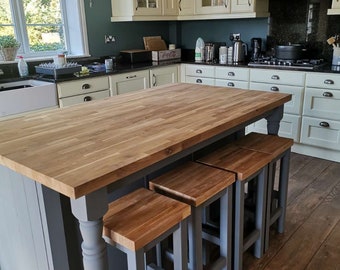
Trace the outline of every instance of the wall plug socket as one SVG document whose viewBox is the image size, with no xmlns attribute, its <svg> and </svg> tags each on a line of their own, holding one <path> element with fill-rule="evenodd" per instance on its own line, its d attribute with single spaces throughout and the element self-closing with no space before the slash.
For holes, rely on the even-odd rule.
<svg viewBox="0 0 340 270">
<path fill-rule="evenodd" d="M 105 35 L 105 43 L 113 43 L 117 40 L 116 39 L 113 35 Z"/>
</svg>

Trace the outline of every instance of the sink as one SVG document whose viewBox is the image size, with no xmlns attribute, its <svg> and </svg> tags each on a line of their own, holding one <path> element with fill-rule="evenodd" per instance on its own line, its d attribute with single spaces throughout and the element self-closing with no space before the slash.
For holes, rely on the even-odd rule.
<svg viewBox="0 0 340 270">
<path fill-rule="evenodd" d="M 56 87 L 55 83 L 41 81 L 32 79 L 33 80 L 23 80 L 4 83 L 0 83 L 0 117 L 10 115 L 48 108 L 58 106 L 58 101 Z"/>
</svg>

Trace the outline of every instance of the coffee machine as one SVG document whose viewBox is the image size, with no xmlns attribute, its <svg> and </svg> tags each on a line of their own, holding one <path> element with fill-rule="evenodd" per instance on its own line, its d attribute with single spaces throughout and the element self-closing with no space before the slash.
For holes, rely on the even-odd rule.
<svg viewBox="0 0 340 270">
<path fill-rule="evenodd" d="M 260 38 L 252 38 L 251 41 L 251 60 L 254 61 L 259 60 L 257 59 L 261 56 L 262 44 L 262 39 Z"/>
</svg>

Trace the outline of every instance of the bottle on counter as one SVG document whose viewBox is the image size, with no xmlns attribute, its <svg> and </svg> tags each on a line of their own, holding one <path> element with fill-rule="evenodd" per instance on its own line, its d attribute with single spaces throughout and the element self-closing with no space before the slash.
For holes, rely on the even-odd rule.
<svg viewBox="0 0 340 270">
<path fill-rule="evenodd" d="M 28 66 L 26 62 L 23 57 L 24 56 L 18 56 L 19 60 L 18 63 L 18 67 L 19 75 L 22 77 L 28 76 L 29 72 L 28 74 Z"/>
<path fill-rule="evenodd" d="M 204 61 L 205 57 L 204 59 L 204 52 L 205 44 L 202 38 L 199 37 L 196 42 L 195 53 L 195 60 L 196 62 L 200 62 Z"/>
</svg>

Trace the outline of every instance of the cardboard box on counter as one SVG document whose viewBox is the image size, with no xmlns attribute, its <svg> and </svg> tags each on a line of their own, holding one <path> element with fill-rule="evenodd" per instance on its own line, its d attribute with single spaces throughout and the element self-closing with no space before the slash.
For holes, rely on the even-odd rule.
<svg viewBox="0 0 340 270">
<path fill-rule="evenodd" d="M 152 61 L 159 61 L 175 59 L 180 59 L 181 57 L 181 49 L 174 49 L 172 50 L 168 50 L 152 51 Z"/>
</svg>

